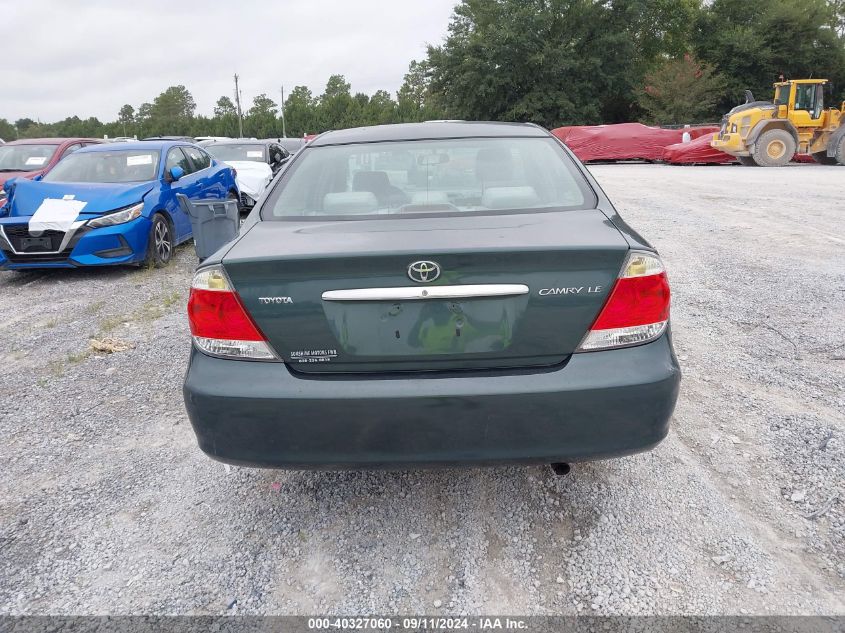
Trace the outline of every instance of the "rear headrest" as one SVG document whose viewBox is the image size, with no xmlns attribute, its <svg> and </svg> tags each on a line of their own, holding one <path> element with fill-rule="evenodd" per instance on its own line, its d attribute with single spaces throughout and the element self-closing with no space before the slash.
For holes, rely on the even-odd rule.
<svg viewBox="0 0 845 633">
<path fill-rule="evenodd" d="M 482 206 L 492 209 L 511 209 L 528 208 L 538 206 L 540 200 L 534 188 L 530 186 L 519 186 L 515 187 L 491 187 L 484 190 L 481 201 Z"/>
<path fill-rule="evenodd" d="M 390 188 L 390 182 L 386 171 L 359 171 L 354 174 L 353 179 L 353 189 L 356 191 L 383 191 Z"/>
<path fill-rule="evenodd" d="M 379 206 L 377 198 L 372 192 L 365 191 L 357 192 L 345 192 L 329 193 L 324 196 L 323 205 L 323 212 L 328 215 L 363 214 L 377 210 Z"/>
</svg>

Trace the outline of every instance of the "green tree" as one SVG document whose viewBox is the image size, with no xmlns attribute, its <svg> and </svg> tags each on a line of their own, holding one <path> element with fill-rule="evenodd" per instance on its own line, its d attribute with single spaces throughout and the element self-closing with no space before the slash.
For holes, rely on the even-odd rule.
<svg viewBox="0 0 845 633">
<path fill-rule="evenodd" d="M 714 0 L 711 4 L 704 6 L 696 23 L 693 41 L 696 58 L 714 66 L 727 80 L 727 89 L 718 107 L 724 111 L 742 101 L 743 89 L 751 89 L 758 99 L 772 99 L 772 84 L 782 75 L 788 78 L 825 77 L 831 79 L 840 92 L 845 85 L 845 41 L 831 26 L 836 20 L 836 6 L 824 0 Z"/>
<path fill-rule="evenodd" d="M 292 137 L 300 137 L 305 134 L 319 132 L 317 120 L 317 101 L 306 86 L 295 86 L 285 101 L 285 114 L 287 134 Z"/>
<path fill-rule="evenodd" d="M 16 140 L 18 136 L 17 131 L 13 125 L 6 119 L 0 118 L 0 138 L 7 142 L 12 140 Z"/>
<path fill-rule="evenodd" d="M 532 121 L 551 128 L 564 123 L 586 124 L 629 120 L 637 114 L 636 93 L 645 73 L 662 57 L 683 53 L 698 5 L 697 0 L 462 0 L 455 8 L 445 43 L 428 48 L 432 92 L 452 118 Z"/>
<path fill-rule="evenodd" d="M 18 138 L 21 139 L 44 138 L 60 136 L 56 132 L 54 125 L 37 122 L 25 128 L 22 132 L 19 130 Z"/>
<path fill-rule="evenodd" d="M 442 46 L 428 48 L 428 59 L 432 73 L 431 89 L 440 95 L 448 116 L 461 119 L 530 121 L 549 127 L 565 123 L 601 123 L 603 100 L 617 82 L 627 87 L 634 44 L 623 34 L 610 32 L 605 28 L 609 15 L 603 3 L 574 0 L 463 0 L 455 9 L 446 40 Z"/>
<path fill-rule="evenodd" d="M 150 130 L 146 133 L 156 135 L 184 135 L 190 132 L 193 117 L 196 107 L 195 101 L 189 91 L 182 85 L 170 86 L 154 100 L 151 107 L 148 123 Z"/>
<path fill-rule="evenodd" d="M 603 31 L 598 40 L 604 48 L 598 51 L 589 45 L 586 50 L 600 58 L 602 81 L 599 85 L 601 96 L 600 118 L 602 122 L 615 122 L 635 120 L 640 116 L 637 97 L 645 74 L 669 59 L 680 57 L 688 52 L 690 35 L 701 4 L 700 0 L 615 0 L 603 3 L 596 19 Z"/>
<path fill-rule="evenodd" d="M 22 135 L 26 133 L 28 129 L 37 125 L 36 121 L 29 118 L 22 118 L 15 121 L 14 125 L 18 133 L 18 135 Z"/>
<path fill-rule="evenodd" d="M 129 104 L 125 104 L 120 110 L 118 114 L 118 123 L 122 124 L 123 132 L 123 136 L 127 136 L 132 131 L 135 121 L 135 112 L 134 107 Z"/>
<path fill-rule="evenodd" d="M 277 118 L 277 104 L 265 94 L 262 93 L 254 97 L 252 106 L 247 113 L 244 123 L 245 134 L 259 138 L 266 138 L 280 135 L 280 124 Z"/>
<path fill-rule="evenodd" d="M 715 107 L 724 94 L 725 80 L 710 66 L 698 62 L 688 54 L 678 59 L 666 61 L 654 71 L 646 75 L 644 87 L 639 96 L 639 103 L 652 122 L 660 124 L 682 124 L 718 120 L 719 116 Z"/>
<path fill-rule="evenodd" d="M 317 117 L 321 130 L 342 129 L 354 124 L 353 116 L 351 116 L 355 108 L 353 99 L 350 92 L 351 86 L 342 75 L 332 75 L 328 80 L 325 91 L 319 98 L 317 110 Z"/>
<path fill-rule="evenodd" d="M 437 98 L 431 89 L 431 68 L 427 60 L 419 61 L 411 60 L 408 71 L 405 75 L 402 85 L 397 93 L 397 110 L 396 115 L 400 121 L 410 122 L 444 118 L 437 102 Z"/>
<path fill-rule="evenodd" d="M 397 103 L 393 100 L 388 92 L 384 90 L 377 90 L 362 108 L 361 120 L 359 122 L 360 125 L 377 125 L 393 123 L 397 121 Z"/>
<path fill-rule="evenodd" d="M 228 115 L 236 115 L 236 107 L 230 98 L 224 95 L 219 98 L 216 103 L 214 109 L 214 117 L 224 117 Z"/>
<path fill-rule="evenodd" d="M 206 132 L 200 135 L 228 136 L 235 137 L 238 133 L 237 111 L 234 103 L 229 97 L 224 95 L 219 98 L 216 103 L 214 109 L 214 118 L 207 127 L 214 134 Z"/>
<path fill-rule="evenodd" d="M 610 12 L 610 24 L 614 30 L 626 33 L 634 44 L 635 60 L 638 64 L 649 66 L 665 56 L 678 57 L 688 52 L 689 43 L 696 18 L 700 10 L 701 0 L 614 0 L 605 4 Z"/>
<path fill-rule="evenodd" d="M 152 125 L 153 107 L 151 103 L 145 102 L 140 105 L 136 114 L 136 123 L 139 138 L 142 138 L 151 134 Z"/>
<path fill-rule="evenodd" d="M 831 25 L 840 37 L 845 37 L 845 0 L 830 0 L 832 11 L 832 18 Z"/>
</svg>

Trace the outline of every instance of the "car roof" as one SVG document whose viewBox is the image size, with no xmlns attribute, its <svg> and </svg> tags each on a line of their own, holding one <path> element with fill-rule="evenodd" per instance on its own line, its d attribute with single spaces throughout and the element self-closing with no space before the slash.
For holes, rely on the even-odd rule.
<svg viewBox="0 0 845 633">
<path fill-rule="evenodd" d="M 547 137 L 550 133 L 536 125 L 523 123 L 485 122 L 450 121 L 429 121 L 420 123 L 410 123 L 353 128 L 323 133 L 309 143 L 312 147 L 343 144 L 392 141 L 485 137 L 499 138 L 504 137 Z"/>
<path fill-rule="evenodd" d="M 59 138 L 53 137 L 48 138 L 19 139 L 7 142 L 6 145 L 24 145 L 28 144 L 51 145 L 58 145 L 75 142 L 102 142 L 102 139 L 78 137 L 63 137 Z"/>
<path fill-rule="evenodd" d="M 242 138 L 237 139 L 229 139 L 217 140 L 210 144 L 211 146 L 216 145 L 239 144 L 259 144 L 264 145 L 268 144 L 272 142 L 277 142 L 274 140 L 260 139 Z"/>
<path fill-rule="evenodd" d="M 165 141 L 143 141 L 112 143 L 106 143 L 84 147 L 76 151 L 81 152 L 101 151 L 105 152 L 112 151 L 151 150 L 154 149 L 161 150 L 168 149 L 174 146 L 193 145 L 185 141 L 179 141 L 167 140 Z"/>
</svg>

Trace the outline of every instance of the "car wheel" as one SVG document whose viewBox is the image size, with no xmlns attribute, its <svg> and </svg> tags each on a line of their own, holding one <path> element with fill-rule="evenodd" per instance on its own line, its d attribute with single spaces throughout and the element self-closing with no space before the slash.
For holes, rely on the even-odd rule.
<svg viewBox="0 0 845 633">
<path fill-rule="evenodd" d="M 758 166 L 756 162 L 752 156 L 741 156 L 737 157 L 740 164 L 744 166 Z"/>
<path fill-rule="evenodd" d="M 169 264 L 173 254 L 174 242 L 172 229 L 168 220 L 161 214 L 158 213 L 153 216 L 148 245 L 148 253 L 146 263 L 157 268 L 163 268 Z"/>
<path fill-rule="evenodd" d="M 828 156 L 826 151 L 821 152 L 817 152 L 812 154 L 812 158 L 818 163 L 824 165 L 837 165 L 837 158 Z"/>
<path fill-rule="evenodd" d="M 763 133 L 757 141 L 752 155 L 756 163 L 761 166 L 772 167 L 783 166 L 790 162 L 795 154 L 796 144 L 792 136 L 788 131 L 780 129 L 773 129 Z"/>
<path fill-rule="evenodd" d="M 845 136 L 839 142 L 838 146 L 835 153 L 835 158 L 839 165 L 845 166 Z"/>
</svg>

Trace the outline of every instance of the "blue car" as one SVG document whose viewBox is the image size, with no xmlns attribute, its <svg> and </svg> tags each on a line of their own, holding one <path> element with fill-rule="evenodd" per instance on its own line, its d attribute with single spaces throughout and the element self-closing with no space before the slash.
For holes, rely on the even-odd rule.
<svg viewBox="0 0 845 633">
<path fill-rule="evenodd" d="M 192 237 L 190 218 L 180 207 L 175 194 L 181 193 L 192 199 L 239 199 L 233 168 L 216 160 L 198 146 L 178 141 L 145 141 L 132 143 L 93 145 L 68 155 L 43 177 L 35 181 L 13 180 L 5 186 L 9 199 L 0 210 L 0 268 L 15 269 L 141 264 L 163 267 L 171 260 L 174 246 Z"/>
</svg>

